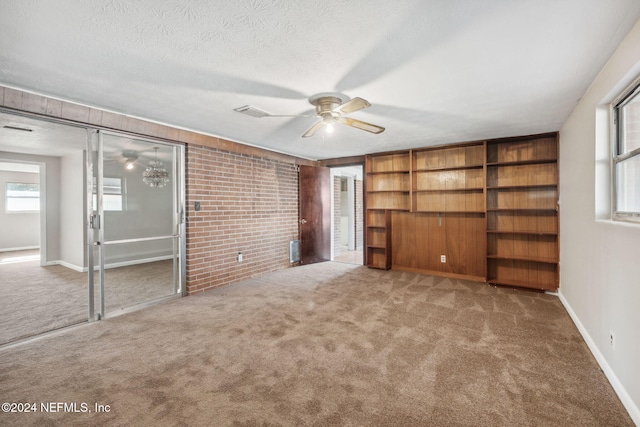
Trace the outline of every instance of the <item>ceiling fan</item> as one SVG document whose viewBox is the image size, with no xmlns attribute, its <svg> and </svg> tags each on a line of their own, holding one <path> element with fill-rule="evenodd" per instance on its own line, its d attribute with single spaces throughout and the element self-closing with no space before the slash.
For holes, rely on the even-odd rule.
<svg viewBox="0 0 640 427">
<path fill-rule="evenodd" d="M 105 162 L 121 164 L 127 169 L 130 170 L 134 169 L 138 165 L 139 153 L 132 150 L 123 150 L 121 153 L 115 154 L 111 157 L 106 157 Z"/>
<path fill-rule="evenodd" d="M 249 106 L 237 108 L 236 111 L 257 117 L 319 117 L 319 120 L 301 136 L 304 138 L 313 136 L 320 128 L 325 127 L 328 132 L 332 132 L 334 124 L 339 123 L 376 134 L 383 132 L 385 128 L 380 126 L 347 117 L 346 115 L 363 109 L 372 105 L 363 98 L 356 97 L 350 100 L 344 95 L 336 93 L 320 93 L 309 98 L 309 103 L 315 106 L 316 110 L 316 115 L 273 115 Z"/>
</svg>

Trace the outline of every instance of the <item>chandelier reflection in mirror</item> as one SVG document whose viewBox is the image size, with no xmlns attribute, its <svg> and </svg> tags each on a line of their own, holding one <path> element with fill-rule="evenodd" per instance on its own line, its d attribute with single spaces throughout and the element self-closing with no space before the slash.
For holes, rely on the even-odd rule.
<svg viewBox="0 0 640 427">
<path fill-rule="evenodd" d="M 153 188 L 160 188 L 166 186 L 169 182 L 169 175 L 167 171 L 164 167 L 161 161 L 157 160 L 157 153 L 158 147 L 153 147 L 155 151 L 154 155 L 154 159 L 150 161 L 148 166 L 143 173 L 143 182 Z"/>
</svg>

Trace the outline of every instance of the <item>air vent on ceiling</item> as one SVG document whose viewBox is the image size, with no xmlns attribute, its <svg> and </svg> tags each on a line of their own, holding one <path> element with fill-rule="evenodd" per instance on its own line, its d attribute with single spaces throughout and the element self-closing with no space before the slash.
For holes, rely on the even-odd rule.
<svg viewBox="0 0 640 427">
<path fill-rule="evenodd" d="M 6 125 L 5 124 L 4 128 L 9 129 L 15 130 L 28 132 L 32 132 L 34 130 L 30 129 L 17 127 Z"/>
<path fill-rule="evenodd" d="M 267 116 L 271 115 L 270 114 L 264 111 L 248 105 L 247 105 L 234 109 L 236 111 L 253 117 L 260 118 Z"/>
</svg>

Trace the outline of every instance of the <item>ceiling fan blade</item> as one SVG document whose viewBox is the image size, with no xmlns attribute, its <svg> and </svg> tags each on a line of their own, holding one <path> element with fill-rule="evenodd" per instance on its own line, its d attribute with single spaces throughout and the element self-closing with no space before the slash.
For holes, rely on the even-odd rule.
<svg viewBox="0 0 640 427">
<path fill-rule="evenodd" d="M 316 122 L 313 126 L 302 135 L 303 138 L 310 137 L 314 135 L 325 123 L 323 120 L 319 120 L 321 121 Z"/>
<path fill-rule="evenodd" d="M 336 108 L 335 111 L 339 111 L 344 114 L 348 114 L 371 106 L 369 102 L 364 99 L 359 97 L 356 97 L 343 104 Z"/>
<path fill-rule="evenodd" d="M 376 134 L 382 133 L 386 129 L 380 126 L 361 121 L 346 117 L 341 117 L 337 119 L 341 123 L 352 127 L 370 132 Z"/>
<path fill-rule="evenodd" d="M 234 109 L 234 111 L 256 118 L 271 117 L 317 117 L 317 114 L 304 114 L 288 115 L 272 114 L 268 112 L 250 105 L 246 105 Z"/>
<path fill-rule="evenodd" d="M 299 115 L 281 115 L 269 114 L 266 116 L 263 117 L 301 117 L 310 118 L 317 117 L 317 114 Z"/>
</svg>

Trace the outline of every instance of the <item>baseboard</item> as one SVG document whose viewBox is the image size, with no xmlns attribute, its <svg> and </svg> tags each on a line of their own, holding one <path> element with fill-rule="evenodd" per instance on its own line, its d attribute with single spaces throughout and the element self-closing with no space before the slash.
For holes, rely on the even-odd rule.
<svg viewBox="0 0 640 427">
<path fill-rule="evenodd" d="M 584 339 L 593 355 L 621 401 L 623 405 L 636 425 L 640 426 L 640 409 L 637 405 L 631 398 L 611 367 L 610 366 L 589 334 L 567 300 L 561 292 L 558 292 L 559 298 L 565 308 Z"/>
<path fill-rule="evenodd" d="M 40 247 L 38 246 L 28 246 L 26 247 L 6 248 L 2 248 L 1 247 L 0 252 L 11 252 L 16 251 L 31 250 L 40 249 Z"/>
<path fill-rule="evenodd" d="M 84 267 L 78 266 L 65 261 L 59 260 L 55 261 L 51 261 L 46 263 L 47 266 L 56 265 L 60 265 L 62 266 L 78 272 L 87 272 L 87 269 Z"/>
<path fill-rule="evenodd" d="M 165 255 L 151 258 L 141 259 L 126 261 L 115 263 L 105 264 L 105 269 L 109 269 L 153 262 L 167 260 L 172 259 L 174 255 Z M 88 272 L 88 267 L 82 267 L 60 260 L 49 262 L 45 265 L 60 265 L 78 272 Z M 94 266 L 94 271 L 99 270 L 99 266 Z"/>
</svg>

